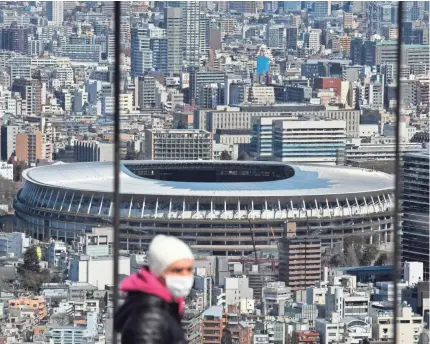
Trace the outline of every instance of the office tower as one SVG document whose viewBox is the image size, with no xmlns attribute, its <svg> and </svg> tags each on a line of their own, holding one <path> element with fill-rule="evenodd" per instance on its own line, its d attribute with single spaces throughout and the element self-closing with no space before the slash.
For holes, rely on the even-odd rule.
<svg viewBox="0 0 430 344">
<path fill-rule="evenodd" d="M 297 50 L 297 41 L 298 31 L 297 27 L 287 27 L 286 30 L 286 49 L 289 50 Z"/>
<path fill-rule="evenodd" d="M 28 164 L 29 166 L 37 164 L 37 160 L 42 158 L 42 134 L 36 130 L 35 132 L 21 133 L 16 134 L 16 157 L 18 161 L 24 162 Z"/>
<path fill-rule="evenodd" d="M 150 38 L 150 48 L 152 52 L 152 60 L 153 68 L 158 71 L 162 72 L 164 75 L 168 75 L 168 39 L 165 37 L 159 38 Z"/>
<path fill-rule="evenodd" d="M 102 48 L 100 44 L 84 43 L 86 44 L 63 44 L 60 48 L 60 52 L 61 56 L 70 58 L 70 60 L 74 60 L 86 62 L 96 62 L 98 63 L 101 59 Z"/>
<path fill-rule="evenodd" d="M 363 63 L 363 55 L 364 51 L 363 44 L 363 40 L 360 38 L 355 38 L 351 40 L 350 49 L 350 58 L 352 61 L 352 65 L 362 65 Z"/>
<path fill-rule="evenodd" d="M 420 45 L 424 44 L 425 39 L 426 40 L 428 44 L 428 30 L 429 29 L 424 26 L 419 26 L 415 24 L 418 22 L 404 22 L 402 25 L 402 31 L 403 31 L 402 35 L 403 43 L 406 44 L 420 44 Z"/>
<path fill-rule="evenodd" d="M 1 161 L 8 161 L 9 159 L 16 150 L 16 136 L 18 132 L 19 128 L 18 126 L 9 125 L 5 125 L 1 127 L 0 136 Z"/>
<path fill-rule="evenodd" d="M 229 3 L 229 7 L 230 11 L 235 11 L 239 13 L 245 13 L 254 14 L 256 13 L 263 8 L 263 1 L 232 1 L 230 2 Z"/>
<path fill-rule="evenodd" d="M 153 53 L 150 47 L 150 40 L 147 27 L 135 27 L 131 29 L 131 76 L 132 78 L 144 75 L 145 71 L 152 69 L 153 65 L 152 57 Z"/>
<path fill-rule="evenodd" d="M 177 130 L 171 129 L 154 129 L 145 131 L 145 159 L 152 160 L 211 160 L 213 155 L 213 141 L 212 134 L 204 130 L 189 130 L 181 129 Z"/>
<path fill-rule="evenodd" d="M 182 69 L 181 42 L 182 38 L 182 27 L 183 23 L 182 10 L 181 8 L 173 7 L 169 7 L 165 9 L 165 20 L 167 40 L 167 69 L 169 74 L 179 74 Z"/>
<path fill-rule="evenodd" d="M 183 19 L 181 24 L 182 30 L 182 46 L 183 60 L 187 67 L 199 67 L 200 55 L 200 45 L 201 41 L 200 34 L 201 36 L 200 27 L 200 3 L 197 1 L 185 1 L 181 3 Z"/>
<path fill-rule="evenodd" d="M 318 121 L 286 120 L 275 120 L 273 123 L 273 156 L 275 160 L 286 162 L 297 162 L 324 163 L 335 164 L 337 152 L 345 150 L 346 133 L 345 135 L 346 122 L 341 120 L 322 120 Z"/>
<path fill-rule="evenodd" d="M 64 2 L 62 1 L 47 1 L 46 4 L 46 13 L 48 21 L 50 21 L 56 24 L 57 25 L 62 25 L 64 20 Z"/>
<path fill-rule="evenodd" d="M 141 110 L 145 108 L 154 108 L 156 104 L 156 98 L 157 94 L 156 81 L 154 77 L 146 75 L 139 77 L 138 82 L 138 105 Z"/>
<path fill-rule="evenodd" d="M 206 109 L 216 108 L 217 104 L 223 104 L 223 99 L 224 94 L 223 89 L 221 84 L 206 84 L 206 85 L 200 85 L 199 99 L 196 100 L 196 104 L 200 106 L 201 108 Z"/>
<path fill-rule="evenodd" d="M 420 74 L 426 74 L 430 68 L 429 64 L 430 58 L 429 45 L 419 45 L 415 44 L 413 45 L 404 45 L 402 51 L 403 56 L 402 57 L 402 64 L 410 66 L 412 70 L 419 70 L 423 71 Z"/>
<path fill-rule="evenodd" d="M 402 248 L 402 262 L 422 262 L 424 265 L 424 280 L 429 280 L 429 248 L 430 244 L 429 235 L 429 152 L 426 151 L 422 153 L 405 153 L 403 159 L 403 184 L 401 197 L 403 214 L 402 219 L 402 238 L 401 242 Z"/>
<path fill-rule="evenodd" d="M 284 13 L 301 11 L 301 1 L 278 1 L 278 9 L 280 13 Z"/>
<path fill-rule="evenodd" d="M 331 11 L 330 5 L 329 1 L 314 1 L 312 5 L 312 13 L 314 18 L 324 18 L 330 15 Z"/>
<path fill-rule="evenodd" d="M 366 65 L 367 66 L 375 66 L 376 64 L 376 42 L 370 41 L 365 41 L 363 45 L 363 57 L 362 64 Z"/>
<path fill-rule="evenodd" d="M 321 239 L 315 236 L 299 237 L 296 236 L 296 222 L 290 222 L 286 224 L 286 236 L 278 240 L 279 258 L 279 281 L 285 282 L 286 286 L 291 288 L 291 291 L 303 290 L 311 286 L 315 286 L 316 282 L 321 280 Z"/>
<path fill-rule="evenodd" d="M 422 20 L 424 17 L 424 12 L 425 2 L 427 1 L 406 1 L 404 5 L 404 12 L 403 17 L 405 21 L 409 21 Z"/>
<path fill-rule="evenodd" d="M 285 29 L 283 25 L 269 24 L 268 26 L 267 24 L 266 35 L 266 43 L 268 47 L 273 48 L 280 49 L 284 49 L 286 41 L 285 40 Z"/>
<path fill-rule="evenodd" d="M 187 103 L 191 103 L 191 101 L 199 99 L 200 87 L 202 85 L 215 83 L 216 84 L 224 82 L 225 77 L 225 73 L 220 71 L 200 71 L 192 70 L 190 73 L 190 92 L 189 99 L 187 99 Z"/>
<path fill-rule="evenodd" d="M 1 49 L 12 51 L 23 54 L 27 54 L 28 50 L 28 40 L 31 33 L 31 28 L 24 26 L 18 26 L 14 21 L 10 26 L 1 28 Z"/>
</svg>

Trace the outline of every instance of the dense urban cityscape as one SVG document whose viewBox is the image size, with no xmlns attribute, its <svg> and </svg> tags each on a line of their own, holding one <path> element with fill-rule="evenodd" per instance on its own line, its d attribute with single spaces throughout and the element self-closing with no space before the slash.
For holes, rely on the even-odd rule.
<svg viewBox="0 0 430 344">
<path fill-rule="evenodd" d="M 194 283 L 182 314 L 182 326 L 189 344 L 395 344 L 428 344 L 430 316 L 429 248 L 429 114 L 430 94 L 429 1 L 355 1 L 121 1 L 120 31 L 115 33 L 115 1 L 0 1 L 0 344 L 28 343 L 47 344 L 115 344 L 114 331 L 114 266 L 115 232 L 120 234 L 118 268 L 120 282 L 148 264 L 148 245 L 157 234 L 179 237 L 194 253 Z M 120 118 L 120 227 L 114 229 L 114 118 Z M 401 279 L 395 282 L 395 194 L 396 159 L 400 158 L 400 223 Z M 116 56 L 119 56 L 120 88 L 114 88 Z M 117 39 L 122 50 L 117 55 L 115 50 Z M 119 116 L 114 105 L 119 96 Z"/>
</svg>

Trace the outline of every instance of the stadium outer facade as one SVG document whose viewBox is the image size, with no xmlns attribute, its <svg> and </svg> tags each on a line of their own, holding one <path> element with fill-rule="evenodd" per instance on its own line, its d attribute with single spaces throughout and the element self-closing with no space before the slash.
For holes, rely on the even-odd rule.
<svg viewBox="0 0 430 344">
<path fill-rule="evenodd" d="M 320 236 L 323 246 L 331 246 L 345 236 L 355 234 L 367 236 L 369 241 L 378 240 L 385 242 L 390 241 L 393 203 L 393 178 L 384 173 L 356 168 L 270 162 L 192 161 L 122 161 L 120 174 L 121 204 L 121 247 L 128 250 L 142 250 L 156 233 L 161 233 L 179 236 L 202 254 L 221 254 L 238 255 L 253 252 L 250 227 L 253 231 L 257 250 L 276 251 L 276 239 L 282 235 L 288 223 L 295 223 L 298 236 L 310 234 Z M 59 164 L 28 169 L 23 172 L 25 183 L 15 199 L 14 206 L 19 228 L 40 239 L 54 238 L 71 242 L 79 234 L 98 226 L 109 226 L 112 218 L 113 163 L 85 163 Z"/>
</svg>

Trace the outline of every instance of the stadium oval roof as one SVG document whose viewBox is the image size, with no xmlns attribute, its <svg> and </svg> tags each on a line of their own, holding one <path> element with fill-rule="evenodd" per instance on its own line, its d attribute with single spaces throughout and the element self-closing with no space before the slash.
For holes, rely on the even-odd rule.
<svg viewBox="0 0 430 344">
<path fill-rule="evenodd" d="M 121 161 L 120 184 L 121 194 L 138 195 L 221 197 L 302 197 L 346 195 L 356 195 L 381 192 L 392 192 L 394 188 L 394 180 L 393 176 L 380 172 L 358 168 L 310 164 L 289 164 L 276 162 L 232 161 Z M 197 174 L 200 165 L 209 164 L 248 164 L 254 166 L 258 164 L 291 167 L 294 171 L 294 176 L 285 179 L 257 182 L 230 182 L 226 183 L 214 182 L 181 182 L 152 179 L 138 176 L 127 168 L 133 165 L 156 164 L 178 166 L 182 164 L 195 165 L 195 170 Z M 113 162 L 83 162 L 81 163 L 68 163 L 37 167 L 28 169 L 23 172 L 24 179 L 36 185 L 89 192 L 108 193 L 113 192 Z"/>
</svg>

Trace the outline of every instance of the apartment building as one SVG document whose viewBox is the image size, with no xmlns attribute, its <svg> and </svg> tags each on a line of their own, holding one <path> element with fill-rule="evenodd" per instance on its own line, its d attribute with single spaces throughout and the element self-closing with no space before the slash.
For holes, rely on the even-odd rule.
<svg viewBox="0 0 430 344">
<path fill-rule="evenodd" d="M 365 317 L 368 315 L 370 307 L 370 301 L 369 296 L 363 293 L 356 293 L 352 294 L 345 292 L 343 287 L 334 286 L 330 286 L 326 294 L 326 299 L 325 303 L 326 311 L 326 315 L 329 315 L 333 313 L 338 313 L 341 318 L 348 317 Z"/>
<path fill-rule="evenodd" d="M 145 159 L 152 160 L 211 160 L 213 156 L 213 143 L 212 134 L 204 130 L 176 130 L 152 129 L 145 131 Z"/>
<path fill-rule="evenodd" d="M 280 239 L 278 243 L 279 253 L 279 280 L 284 282 L 287 286 L 291 287 L 291 291 L 302 290 L 316 285 L 316 282 L 321 280 L 321 239 L 316 237 L 312 238 L 308 237 L 296 237 L 296 227 L 291 224 L 286 237 Z"/>
<path fill-rule="evenodd" d="M 224 327 L 223 306 L 212 306 L 203 312 L 201 316 L 202 318 L 202 330 L 203 344 L 217 344 L 221 343 L 222 333 Z"/>
<path fill-rule="evenodd" d="M 42 158 L 42 134 L 38 131 L 33 132 L 23 133 L 18 133 L 16 136 L 16 157 L 18 161 L 24 162 L 31 166 L 36 164 L 37 160 Z"/>
<path fill-rule="evenodd" d="M 320 340 L 319 333 L 315 331 L 293 331 L 292 342 L 292 344 L 320 344 Z"/>
<path fill-rule="evenodd" d="M 8 300 L 9 309 L 31 309 L 35 314 L 35 315 L 39 320 L 44 318 L 48 315 L 47 304 L 46 299 L 42 296 L 22 296 L 18 299 L 14 299 Z"/>
</svg>

